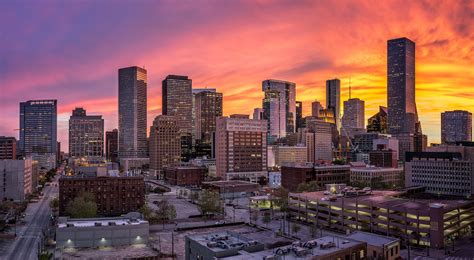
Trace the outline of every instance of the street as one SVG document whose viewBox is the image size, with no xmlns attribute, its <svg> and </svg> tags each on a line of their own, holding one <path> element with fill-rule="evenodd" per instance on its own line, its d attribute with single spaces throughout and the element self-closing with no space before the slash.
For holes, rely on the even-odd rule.
<svg viewBox="0 0 474 260">
<path fill-rule="evenodd" d="M 38 259 L 38 252 L 40 244 L 42 241 L 43 232 L 46 232 L 49 227 L 50 223 L 51 210 L 49 204 L 53 197 L 57 197 L 58 193 L 57 180 L 56 180 L 50 184 L 52 185 L 44 187 L 44 196 L 37 202 L 29 204 L 26 210 L 25 225 L 17 228 L 17 236 L 9 248 L 6 255 L 1 257 L 1 259 L 6 259 L 10 260 L 17 259 L 21 260 L 34 259 Z"/>
</svg>

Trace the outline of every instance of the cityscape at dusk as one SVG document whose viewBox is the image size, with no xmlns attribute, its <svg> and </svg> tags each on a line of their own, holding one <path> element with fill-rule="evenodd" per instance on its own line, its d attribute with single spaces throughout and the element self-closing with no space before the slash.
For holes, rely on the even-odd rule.
<svg viewBox="0 0 474 260">
<path fill-rule="evenodd" d="M 184 260 L 474 260 L 474 148 L 472 115 L 474 111 L 474 0 L 371 1 L 367 0 L 311 1 L 263 0 L 209 1 L 113 0 L 95 1 L 23 0 L 0 2 L 0 248 L 0 259 L 13 260 L 91 259 Z"/>
</svg>

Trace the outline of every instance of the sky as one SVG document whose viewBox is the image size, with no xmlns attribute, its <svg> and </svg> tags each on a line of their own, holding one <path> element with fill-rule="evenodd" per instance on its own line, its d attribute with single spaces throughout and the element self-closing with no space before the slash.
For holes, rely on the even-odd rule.
<svg viewBox="0 0 474 260">
<path fill-rule="evenodd" d="M 74 107 L 84 107 L 90 115 L 104 115 L 106 131 L 117 127 L 118 115 L 118 68 L 138 65 L 148 70 L 148 127 L 161 111 L 161 82 L 168 74 L 187 75 L 192 79 L 194 88 L 213 87 L 224 94 L 224 114 L 241 113 L 251 114 L 254 107 L 261 107 L 262 100 L 261 81 L 272 78 L 296 82 L 297 100 L 303 101 L 303 115 L 310 115 L 311 101 L 318 100 L 325 104 L 325 80 L 337 77 L 341 80 L 341 102 L 348 99 L 349 82 L 352 87 L 352 96 L 365 100 L 366 119 L 376 113 L 380 105 L 386 106 L 386 41 L 391 38 L 406 37 L 416 42 L 416 102 L 424 134 L 428 134 L 428 142 L 440 142 L 440 113 L 447 110 L 463 109 L 474 113 L 474 1 L 366 1 L 362 0 L 270 1 L 266 0 L 238 1 L 151 1 L 146 0 L 58 1 L 0 1 L 0 135 L 18 136 L 19 114 L 19 102 L 35 99 L 58 99 L 58 139 L 62 144 L 62 149 L 67 151 L 68 120 Z"/>
</svg>

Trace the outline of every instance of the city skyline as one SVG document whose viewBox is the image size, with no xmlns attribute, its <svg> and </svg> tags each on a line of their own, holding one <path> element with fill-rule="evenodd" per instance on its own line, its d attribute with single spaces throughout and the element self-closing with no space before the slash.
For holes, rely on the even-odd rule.
<svg viewBox="0 0 474 260">
<path fill-rule="evenodd" d="M 89 16 L 93 22 L 75 25 L 75 21 L 88 9 L 87 4 L 40 8 L 40 12 L 27 18 L 19 15 L 29 9 L 24 5 L 6 4 L 2 17 L 10 22 L 25 18 L 28 23 L 18 23 L 18 28 L 4 30 L 25 42 L 36 42 L 35 49 L 27 43 L 12 45 L 5 43 L 5 48 L 0 53 L 6 60 L 0 64 L 2 121 L 0 132 L 4 135 L 18 137 L 18 102 L 33 99 L 58 99 L 58 139 L 64 147 L 68 147 L 68 122 L 70 111 L 76 107 L 83 107 L 92 114 L 103 115 L 106 131 L 118 127 L 117 68 L 144 65 L 149 73 L 147 130 L 155 117 L 161 113 L 161 80 L 168 74 L 186 75 L 193 79 L 194 88 L 214 87 L 224 95 L 224 115 L 239 113 L 251 114 L 254 108 L 261 106 L 262 94 L 259 90 L 261 81 L 271 77 L 296 83 L 296 100 L 303 101 L 303 115 L 310 115 L 312 101 L 319 100 L 325 105 L 325 81 L 334 77 L 341 79 L 341 103 L 348 99 L 349 77 L 352 88 L 352 97 L 366 101 L 366 119 L 375 114 L 380 106 L 386 106 L 386 40 L 405 36 L 417 43 L 416 65 L 416 99 L 419 117 L 430 142 L 440 142 L 440 114 L 447 110 L 466 110 L 471 112 L 474 105 L 474 91 L 469 92 L 474 76 L 472 70 L 473 59 L 469 54 L 474 47 L 469 9 L 452 3 L 433 3 L 429 9 L 421 3 L 410 4 L 410 12 L 404 13 L 394 1 L 383 8 L 393 8 L 394 14 L 383 18 L 375 12 L 377 5 L 360 2 L 349 2 L 331 7 L 309 6 L 305 2 L 290 6 L 283 3 L 248 6 L 242 3 L 231 8 L 219 5 L 201 4 L 202 13 L 195 14 L 184 22 L 178 24 L 170 14 L 159 18 L 137 19 L 136 24 L 172 23 L 177 32 L 165 28 L 151 29 L 150 44 L 141 43 L 142 39 L 109 45 L 123 33 L 130 32 L 132 28 L 118 28 L 119 16 L 112 16 L 109 21 L 98 15 L 109 5 L 99 4 Z M 193 7 L 188 4 L 176 5 L 164 2 L 161 7 L 165 11 L 174 10 L 178 17 L 192 13 Z M 310 12 L 322 14 L 336 6 L 337 13 L 324 14 L 321 19 L 309 18 L 302 21 L 291 20 Z M 274 11 L 286 11 L 288 16 L 280 21 L 259 11 L 267 9 Z M 336 22 L 352 9 L 357 7 L 359 12 L 353 14 L 350 21 Z M 137 9 L 123 18 L 126 23 L 143 14 Z M 353 30 L 350 36 L 330 34 L 338 28 Z M 256 40 L 261 33 L 267 33 L 268 44 Z M 149 4 L 144 6 L 143 12 L 159 12 Z M 50 37 L 65 42 L 64 47 L 48 41 Z M 160 41 L 160 32 L 168 38 L 157 47 L 151 46 Z M 276 45 L 279 39 L 284 39 L 293 31 L 291 40 Z M 406 14 L 409 21 L 398 21 L 397 14 Z M 112 8 L 118 12 L 127 8 L 124 3 Z M 42 31 L 40 27 L 48 24 L 56 30 Z M 244 20 L 247 11 L 253 19 L 251 24 Z M 373 23 L 366 24 L 366 15 L 372 15 Z M 131 50 L 135 47 L 143 47 L 143 54 Z M 321 24 L 326 18 L 329 25 L 326 30 Z M 235 23 L 242 23 L 241 27 L 230 30 Z M 406 23 L 431 25 L 413 27 Z M 226 18 L 228 12 L 233 12 L 234 19 Z M 310 32 L 305 37 L 294 32 Z M 89 39 L 76 41 L 76 36 Z M 209 18 L 215 11 L 218 16 Z M 367 29 L 372 35 L 366 38 Z M 325 33 L 332 37 L 320 37 Z M 264 59 L 255 55 L 264 55 Z"/>
</svg>

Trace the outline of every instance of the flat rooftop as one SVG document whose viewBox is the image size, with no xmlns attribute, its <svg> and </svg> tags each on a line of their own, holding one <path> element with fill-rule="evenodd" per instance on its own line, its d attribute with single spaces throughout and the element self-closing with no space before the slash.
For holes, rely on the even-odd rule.
<svg viewBox="0 0 474 260">
<path fill-rule="evenodd" d="M 385 236 L 372 233 L 357 231 L 345 237 L 355 240 L 365 242 L 369 245 L 373 245 L 378 247 L 382 247 L 385 245 L 387 245 L 401 241 L 398 238 L 390 237 Z"/>
<path fill-rule="evenodd" d="M 255 252 L 252 253 L 244 251 L 239 251 L 239 255 L 221 258 L 221 259 L 232 260 L 250 259 L 255 260 L 259 260 L 264 259 L 269 256 L 277 255 L 277 250 L 292 247 L 296 248 L 302 252 L 306 252 L 299 256 L 298 256 L 292 251 L 283 255 L 281 259 L 289 260 L 304 259 L 308 259 L 308 257 L 324 256 L 342 250 L 356 246 L 364 244 L 364 242 L 360 242 L 355 240 L 334 236 L 327 236 L 308 241 L 305 241 L 298 244 L 298 242 L 288 246 L 279 247 L 274 249 Z M 307 248 L 303 246 L 305 242 L 315 242 L 317 243 L 315 247 L 311 249 Z M 324 248 L 324 249 L 319 246 L 322 244 L 328 244 L 330 243 L 334 243 L 334 247 Z"/>
<path fill-rule="evenodd" d="M 246 185 L 258 185 L 258 184 L 251 182 L 236 180 L 230 180 L 228 181 L 219 181 L 203 182 L 203 184 L 212 185 L 212 186 L 221 187 L 239 186 Z"/>
<path fill-rule="evenodd" d="M 187 237 L 200 244 L 205 247 L 206 247 L 214 252 L 227 251 L 233 248 L 244 247 L 251 245 L 255 245 L 259 244 L 263 246 L 261 243 L 246 237 L 238 233 L 229 231 L 225 231 L 221 232 L 202 234 L 191 235 Z M 210 246 L 211 243 L 223 243 L 228 248 L 222 248 L 216 245 L 214 246 Z"/>
<path fill-rule="evenodd" d="M 119 218 L 93 218 L 89 219 L 68 219 L 66 222 L 58 223 L 57 228 L 62 228 L 71 227 L 83 228 L 86 227 L 93 227 L 97 225 L 104 226 L 114 226 L 133 225 L 148 224 L 148 221 L 141 219 Z"/>
<path fill-rule="evenodd" d="M 290 197 L 297 197 L 308 200 L 341 207 L 343 203 L 354 203 L 358 202 L 358 204 L 373 205 L 377 207 L 388 208 L 401 211 L 424 211 L 428 212 L 430 208 L 444 208 L 444 212 L 449 211 L 474 202 L 466 200 L 452 200 L 420 199 L 412 199 L 397 197 L 403 194 L 403 192 L 397 191 L 381 191 L 373 190 L 372 192 L 364 195 L 359 195 L 355 197 L 337 197 L 335 201 L 329 201 L 322 198 L 328 198 L 332 195 L 325 195 L 323 191 L 296 193 L 290 193 Z"/>
</svg>

